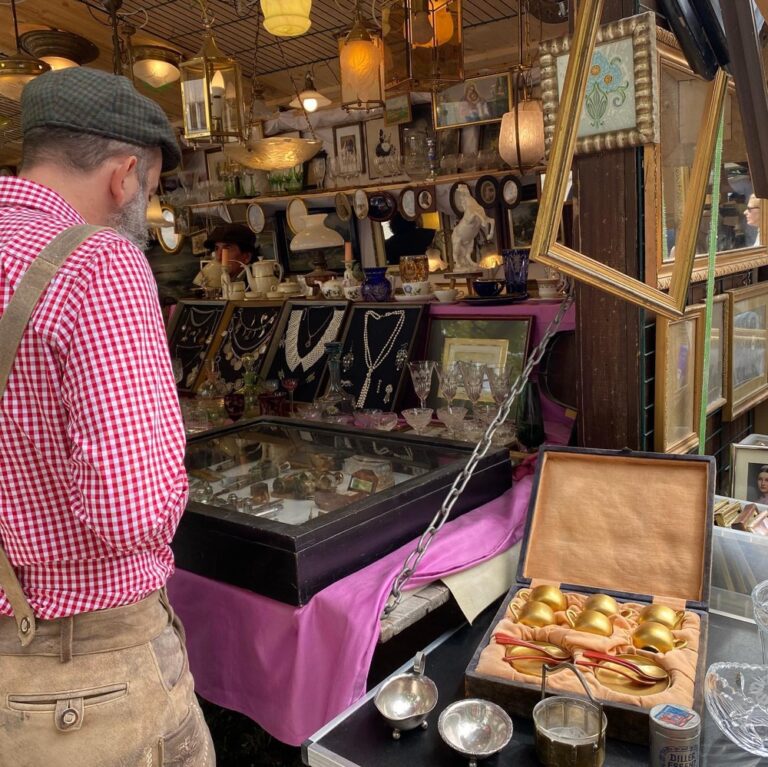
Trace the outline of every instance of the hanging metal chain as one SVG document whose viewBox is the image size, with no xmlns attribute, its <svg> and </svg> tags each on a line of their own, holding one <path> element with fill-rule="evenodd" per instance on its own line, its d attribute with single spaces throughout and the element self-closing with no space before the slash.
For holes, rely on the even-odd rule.
<svg viewBox="0 0 768 767">
<path fill-rule="evenodd" d="M 293 76 L 289 74 L 295 95 L 306 120 L 312 140 L 317 141 L 317 136 L 310 120 L 309 115 L 300 96 L 300 92 Z M 290 69 L 288 65 L 287 58 L 283 48 L 282 42 L 280 38 L 276 36 L 276 40 L 284 66 L 286 70 Z"/>
<path fill-rule="evenodd" d="M 548 343 L 559 327 L 568 309 L 573 304 L 574 294 L 572 288 L 561 304 L 556 315 L 547 328 L 546 332 L 513 385 L 509 394 L 500 407 L 498 413 L 486 430 L 460 474 L 456 478 L 441 507 L 434 517 L 414 548 L 406 558 L 400 572 L 394 580 L 384 613 L 386 615 L 393 611 L 401 600 L 404 587 L 413 575 L 432 541 L 448 519 L 455 505 L 473 474 L 479 462 L 486 454 L 491 446 L 492 439 L 498 427 L 506 420 L 514 403 L 521 393 L 530 376 L 533 369 L 542 359 Z"/>
</svg>

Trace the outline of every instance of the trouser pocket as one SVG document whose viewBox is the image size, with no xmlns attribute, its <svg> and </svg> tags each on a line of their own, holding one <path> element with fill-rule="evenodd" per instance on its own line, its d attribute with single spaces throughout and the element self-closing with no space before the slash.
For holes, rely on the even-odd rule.
<svg viewBox="0 0 768 767">
<path fill-rule="evenodd" d="M 16 711 L 25 712 L 29 715 L 52 715 L 55 728 L 63 733 L 79 730 L 84 724 L 86 713 L 90 707 L 111 702 L 123 697 L 127 694 L 127 682 L 80 690 L 30 694 L 19 694 L 9 693 L 7 697 L 7 708 Z"/>
<path fill-rule="evenodd" d="M 187 714 L 179 728 L 161 739 L 161 767 L 213 767 L 216 763 L 209 731 L 197 702 L 190 704 Z"/>
</svg>

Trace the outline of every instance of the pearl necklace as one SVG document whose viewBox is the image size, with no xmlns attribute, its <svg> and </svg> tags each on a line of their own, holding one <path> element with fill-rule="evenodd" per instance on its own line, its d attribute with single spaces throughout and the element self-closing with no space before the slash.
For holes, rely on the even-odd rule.
<svg viewBox="0 0 768 767">
<path fill-rule="evenodd" d="M 364 323 L 363 340 L 365 363 L 368 369 L 364 381 L 357 403 L 357 408 L 364 408 L 371 383 L 373 373 L 386 359 L 396 342 L 405 322 L 405 310 L 392 311 L 381 314 L 373 310 L 367 310 L 364 316 Z M 373 360 L 369 344 L 368 327 L 369 318 L 379 320 L 394 316 L 398 318 L 391 335 L 386 341 L 375 360 Z"/>
<path fill-rule="evenodd" d="M 343 317 L 343 311 L 334 309 L 329 322 L 318 342 L 305 356 L 300 355 L 298 348 L 298 337 L 300 326 L 306 310 L 291 313 L 285 337 L 285 358 L 288 369 L 293 373 L 300 365 L 304 372 L 308 372 L 320 359 L 325 353 L 325 342 L 336 339 Z"/>
</svg>

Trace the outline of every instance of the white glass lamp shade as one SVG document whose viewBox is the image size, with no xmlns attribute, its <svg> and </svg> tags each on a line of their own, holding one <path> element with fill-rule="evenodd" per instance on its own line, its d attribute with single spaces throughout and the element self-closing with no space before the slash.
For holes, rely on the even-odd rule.
<svg viewBox="0 0 768 767">
<path fill-rule="evenodd" d="M 376 35 L 371 36 L 357 21 L 348 37 L 339 39 L 342 106 L 346 109 L 363 109 L 367 110 L 383 106 L 383 51 L 381 38 Z"/>
<path fill-rule="evenodd" d="M 132 50 L 133 62 L 133 72 L 136 77 L 155 88 L 159 88 L 176 81 L 180 76 L 178 65 L 180 58 L 179 54 L 172 50 L 159 46 L 138 46 Z"/>
<path fill-rule="evenodd" d="M 77 67 L 80 66 L 76 61 L 60 56 L 45 56 L 40 59 L 48 64 L 52 70 L 58 70 Z"/>
<path fill-rule="evenodd" d="M 532 167 L 544 160 L 545 150 L 543 113 L 541 102 L 537 100 L 526 100 L 518 103 L 511 111 L 504 114 L 501 123 L 499 139 L 499 153 L 504 161 L 513 167 Z"/>
<path fill-rule="evenodd" d="M 331 104 L 332 101 L 316 90 L 303 90 L 298 94 L 307 112 L 314 112 L 320 107 L 324 107 Z M 302 106 L 296 98 L 290 102 L 289 106 L 293 108 L 299 108 Z"/>
<path fill-rule="evenodd" d="M 303 34 L 308 31 L 311 25 L 310 15 L 311 7 L 311 0 L 262 0 L 261 7 L 264 17 L 264 28 L 270 33 L 278 37 L 293 37 Z"/>
<path fill-rule="evenodd" d="M 305 226 L 291 241 L 289 249 L 293 252 L 338 247 L 344 245 L 344 239 L 339 233 L 323 224 L 328 214 L 312 214 L 306 217 Z"/>
</svg>

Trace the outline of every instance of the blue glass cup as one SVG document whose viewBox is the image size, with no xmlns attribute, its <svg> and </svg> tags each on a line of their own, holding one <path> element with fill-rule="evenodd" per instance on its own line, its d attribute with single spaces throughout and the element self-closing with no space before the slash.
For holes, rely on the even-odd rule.
<svg viewBox="0 0 768 767">
<path fill-rule="evenodd" d="M 511 249 L 503 249 L 502 252 L 507 290 L 508 295 L 520 298 L 528 298 L 527 283 L 530 252 L 529 248 L 515 248 Z"/>
</svg>

